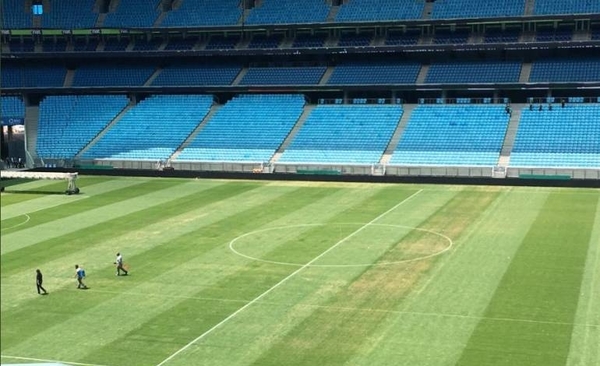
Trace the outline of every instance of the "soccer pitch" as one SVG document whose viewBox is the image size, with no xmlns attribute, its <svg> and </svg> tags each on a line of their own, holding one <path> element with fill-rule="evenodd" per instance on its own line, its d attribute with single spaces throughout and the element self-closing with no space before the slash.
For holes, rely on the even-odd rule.
<svg viewBox="0 0 600 366">
<path fill-rule="evenodd" d="M 1 196 L 1 364 L 52 361 L 76 365 L 134 366 L 231 365 L 391 365 L 430 366 L 447 365 L 600 366 L 600 190 L 588 189 L 285 182 L 89 177 L 78 179 L 81 195 L 47 194 L 64 190 L 65 182 L 35 181 L 12 186 Z M 76 290 L 75 263 L 85 267 L 88 290 Z M 115 253 L 121 252 L 130 269 L 129 276 L 116 276 Z M 35 286 L 35 269 L 41 269 L 49 296 L 38 296 Z"/>
</svg>

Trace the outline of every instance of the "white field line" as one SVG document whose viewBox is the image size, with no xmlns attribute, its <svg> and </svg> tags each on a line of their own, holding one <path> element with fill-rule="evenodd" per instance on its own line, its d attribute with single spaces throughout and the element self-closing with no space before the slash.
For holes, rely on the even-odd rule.
<svg viewBox="0 0 600 366">
<path fill-rule="evenodd" d="M 195 343 L 208 335 L 221 326 L 258 301 L 303 270 L 346 241 L 362 231 L 370 225 L 383 217 L 411 199 L 423 191 L 422 189 L 421 189 L 378 216 L 369 222 L 365 224 L 344 238 L 342 239 L 313 259 L 305 264 L 252 300 L 203 333 L 175 352 L 157 365 L 157 366 L 161 366 L 168 362 L 176 356 L 191 346 Z"/>
<path fill-rule="evenodd" d="M 27 357 L 14 356 L 4 355 L 0 355 L 1 358 L 15 359 L 17 360 L 36 361 L 50 363 L 60 363 L 68 365 L 83 366 L 103 366 L 105 365 L 91 364 L 87 363 L 83 363 L 64 361 L 52 360 Z"/>
<path fill-rule="evenodd" d="M 7 227 L 0 229 L 0 231 L 2 231 L 15 228 L 23 225 L 29 222 L 31 218 L 30 217 L 28 214 L 22 214 L 27 217 L 25 221 L 9 227 Z"/>
<path fill-rule="evenodd" d="M 409 311 L 372 308 L 349 307 L 312 304 L 288 304 L 280 302 L 262 301 L 257 301 L 258 304 L 274 306 L 294 306 L 318 308 L 327 310 L 344 311 L 355 311 L 369 313 L 381 313 L 400 314 L 424 316 L 484 320 L 524 323 L 546 324 L 553 325 L 579 326 L 593 328 L 600 328 L 600 324 L 574 323 L 537 320 L 501 317 L 491 317 L 471 315 L 446 313 Z M 120 296 L 127 295 L 146 297 L 155 297 L 172 298 L 218 302 L 231 302 L 248 304 L 251 300 L 204 297 L 200 297 L 175 295 L 153 294 L 145 292 L 124 292 L 105 290 L 94 290 L 94 292 L 115 294 Z"/>
</svg>

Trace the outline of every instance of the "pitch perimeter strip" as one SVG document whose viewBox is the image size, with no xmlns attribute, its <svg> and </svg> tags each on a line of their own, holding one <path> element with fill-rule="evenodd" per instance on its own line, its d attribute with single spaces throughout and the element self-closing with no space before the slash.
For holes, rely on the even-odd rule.
<svg viewBox="0 0 600 366">
<path fill-rule="evenodd" d="M 304 269 L 308 267 L 312 264 L 337 247 L 386 215 L 413 198 L 424 190 L 420 189 L 391 208 L 381 214 L 369 222 L 365 224 L 347 236 L 342 239 L 313 259 L 305 264 L 252 300 L 203 333 L 175 352 L 155 366 L 161 366 L 168 362 L 176 356 L 191 346 L 198 341 L 205 337 L 249 307 L 286 282 Z"/>
<path fill-rule="evenodd" d="M 62 364 L 78 366 L 103 366 L 105 365 L 91 364 L 87 363 L 83 363 L 64 361 L 55 360 L 43 359 L 27 357 L 14 356 L 4 355 L 0 355 L 1 358 L 5 358 L 12 359 L 30 361 L 36 361 L 40 362 Z"/>
</svg>

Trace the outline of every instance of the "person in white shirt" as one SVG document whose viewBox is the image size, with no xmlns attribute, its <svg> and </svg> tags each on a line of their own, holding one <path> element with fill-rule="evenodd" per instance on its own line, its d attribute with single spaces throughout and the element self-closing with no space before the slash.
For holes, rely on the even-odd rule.
<svg viewBox="0 0 600 366">
<path fill-rule="evenodd" d="M 119 276 L 121 275 L 121 271 L 123 271 L 125 276 L 128 275 L 128 271 L 123 267 L 123 259 L 121 254 L 119 253 L 117 253 L 115 262 L 114 263 L 117 267 L 117 271 L 116 275 Z"/>
<path fill-rule="evenodd" d="M 83 268 L 77 265 L 75 265 L 76 272 L 75 277 L 77 278 L 78 284 L 77 288 L 80 289 L 87 289 L 88 287 L 83 283 L 83 279 L 85 276 L 85 272 Z"/>
</svg>

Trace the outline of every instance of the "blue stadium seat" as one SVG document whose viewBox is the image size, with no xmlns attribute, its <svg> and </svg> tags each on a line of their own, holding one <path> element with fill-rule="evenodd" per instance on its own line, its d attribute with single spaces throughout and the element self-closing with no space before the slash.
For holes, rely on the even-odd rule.
<svg viewBox="0 0 600 366">
<path fill-rule="evenodd" d="M 484 61 L 482 62 L 451 62 L 435 63 L 431 65 L 427 74 L 425 82 L 428 83 L 490 83 L 513 82 L 518 82 L 522 66 L 521 62 L 507 61 Z"/>
<path fill-rule="evenodd" d="M 236 36 L 227 37 L 215 35 L 210 38 L 205 48 L 205 49 L 209 50 L 216 49 L 221 50 L 234 49 L 239 42 L 240 38 Z"/>
<path fill-rule="evenodd" d="M 110 38 L 105 42 L 104 51 L 115 52 L 121 51 L 125 51 L 129 45 L 131 41 L 128 37 L 121 37 L 120 39 L 116 39 Z"/>
<path fill-rule="evenodd" d="M 560 14 L 577 14 L 584 13 L 595 14 L 600 13 L 600 2 L 595 0 L 559 0 L 561 1 L 553 0 L 535 0 L 534 9 L 534 14 L 537 15 Z"/>
<path fill-rule="evenodd" d="M 385 41 L 385 45 L 414 45 L 418 43 L 421 33 L 418 29 L 415 31 L 407 31 L 406 33 L 399 31 L 390 31 L 386 36 Z"/>
<path fill-rule="evenodd" d="M 420 105 L 414 109 L 397 147 L 392 156 L 389 164 L 402 165 L 445 165 L 492 166 L 497 163 L 510 117 L 506 112 L 504 106 L 487 104 L 479 105 L 459 104 L 457 105 Z"/>
<path fill-rule="evenodd" d="M 338 47 L 362 47 L 371 45 L 372 40 L 373 42 L 374 35 L 370 33 L 362 33 L 358 34 L 352 33 L 346 33 L 342 34 L 338 42 Z"/>
<path fill-rule="evenodd" d="M 436 32 L 433 40 L 435 44 L 458 44 L 467 43 L 470 34 L 469 31 L 460 31 L 458 30 L 454 32 L 448 31 L 440 31 Z"/>
<path fill-rule="evenodd" d="M 206 85 L 230 85 L 239 73 L 242 68 L 238 65 L 221 65 L 209 64 L 205 65 L 191 64 L 181 64 L 169 66 L 164 68 L 152 83 L 155 86 L 183 86 Z"/>
<path fill-rule="evenodd" d="M 12 38 L 9 42 L 9 47 L 11 52 L 34 52 L 35 46 L 35 44 L 33 40 L 28 38 L 21 39 L 17 38 Z"/>
<path fill-rule="evenodd" d="M 323 0 L 305 0 L 301 1 L 293 0 L 263 0 L 257 7 L 253 8 L 246 20 L 246 24 L 287 24 L 324 22 L 329 14 L 330 6 Z"/>
<path fill-rule="evenodd" d="M 394 132 L 403 114 L 403 108 L 399 105 L 318 105 L 311 113 L 279 160 L 283 163 L 336 163 L 373 164 L 378 163 Z"/>
<path fill-rule="evenodd" d="M 239 95 L 220 108 L 200 131 L 193 141 L 177 156 L 176 161 L 239 161 L 268 162 L 289 133 L 302 113 L 305 104 L 304 95 Z"/>
<path fill-rule="evenodd" d="M 103 27 L 108 28 L 121 28 L 144 27 L 152 27 L 160 12 L 159 6 L 162 0 L 121 0 L 114 12 L 109 12 L 106 17 L 103 23 Z"/>
<path fill-rule="evenodd" d="M 433 9 L 431 17 L 434 19 L 443 19 L 488 17 L 523 16 L 525 9 L 525 0 L 480 1 L 475 3 L 471 0 L 437 0 L 433 5 Z"/>
<path fill-rule="evenodd" d="M 67 71 L 65 67 L 50 65 L 37 65 L 33 66 L 27 65 L 16 65 L 3 63 L 2 68 L 0 68 L 0 72 L 2 76 L 2 87 L 63 87 Z"/>
<path fill-rule="evenodd" d="M 254 49 L 263 48 L 278 48 L 282 40 L 282 36 L 280 35 L 264 36 L 266 35 L 255 35 L 248 44 L 248 48 Z"/>
<path fill-rule="evenodd" d="M 165 50 L 170 51 L 188 51 L 193 49 L 198 42 L 198 38 L 191 37 L 189 38 L 173 38 L 169 40 L 167 46 L 166 44 Z"/>
<path fill-rule="evenodd" d="M 145 83 L 155 70 L 155 66 L 151 65 L 139 65 L 131 64 L 115 65 L 93 64 L 87 64 L 79 67 L 75 72 L 72 86 L 84 86 L 89 87 L 94 86 L 98 87 L 105 86 L 141 86 Z"/>
<path fill-rule="evenodd" d="M 91 52 L 96 51 L 97 48 L 99 44 L 99 40 L 95 39 L 91 39 L 87 40 L 84 38 L 75 38 L 73 42 L 73 50 L 79 52 L 84 51 Z"/>
<path fill-rule="evenodd" d="M 327 39 L 327 35 L 323 34 L 318 34 L 312 35 L 297 35 L 293 42 L 292 47 L 295 48 L 310 48 L 323 47 Z"/>
<path fill-rule="evenodd" d="M 204 26 L 237 25 L 242 15 L 242 10 L 239 0 L 182 0 L 180 7 L 169 11 L 160 25 L 162 27 L 181 27 Z"/>
<path fill-rule="evenodd" d="M 25 118 L 25 105 L 23 101 L 20 97 L 14 96 L 1 96 L 1 118 Z"/>
<path fill-rule="evenodd" d="M 412 62 L 401 63 L 381 62 L 370 62 L 366 63 L 347 63 L 336 66 L 327 84 L 336 85 L 367 84 L 411 84 L 415 83 L 421 67 L 420 63 Z"/>
<path fill-rule="evenodd" d="M 545 107 L 542 111 L 523 109 L 510 160 L 510 166 L 521 167 L 583 167 L 596 168 L 600 167 L 600 105 L 579 103 L 575 104 L 566 104 L 564 108 L 557 104 L 551 109 Z"/>
<path fill-rule="evenodd" d="M 513 43 L 518 41 L 520 34 L 520 30 L 514 29 L 508 29 L 504 30 L 498 29 L 486 29 L 484 36 L 484 43 Z"/>
<path fill-rule="evenodd" d="M 127 105 L 129 101 L 125 95 L 78 95 L 76 96 L 47 96 L 40 104 L 40 112 L 38 128 L 37 145 L 36 149 L 39 157 L 51 159 L 71 159 L 105 128 Z"/>
<path fill-rule="evenodd" d="M 372 0 L 349 0 L 341 6 L 335 18 L 335 22 L 366 21 L 394 21 L 406 19 L 417 19 L 421 17 L 424 7 L 425 1 L 405 0 L 379 0 L 375 6 Z"/>
<path fill-rule="evenodd" d="M 154 95 L 145 99 L 124 114 L 98 141 L 82 154 L 82 159 L 105 159 L 146 160 L 155 161 L 168 159 L 193 131 L 208 113 L 213 103 L 213 97 L 202 95 Z"/>
<path fill-rule="evenodd" d="M 2 29 L 29 29 L 33 28 L 33 16 L 30 9 L 26 9 L 26 2 L 22 1 L 2 1 L 1 3 L 3 16 L 1 17 L 2 23 Z"/>
<path fill-rule="evenodd" d="M 583 58 L 579 59 L 575 58 L 567 59 L 546 59 L 538 60 L 533 62 L 529 81 L 534 82 L 566 82 L 589 81 L 596 81 L 600 80 L 600 58 Z"/>
<path fill-rule="evenodd" d="M 301 66 L 299 67 L 250 67 L 239 83 L 241 85 L 317 85 L 328 67 L 324 66 Z"/>
<path fill-rule="evenodd" d="M 98 18 L 98 14 L 93 11 L 95 0 L 77 0 L 77 4 L 75 7 L 72 0 L 52 0 L 50 9 L 41 16 L 42 24 L 42 28 L 68 29 L 88 29 L 94 27 Z"/>
</svg>

